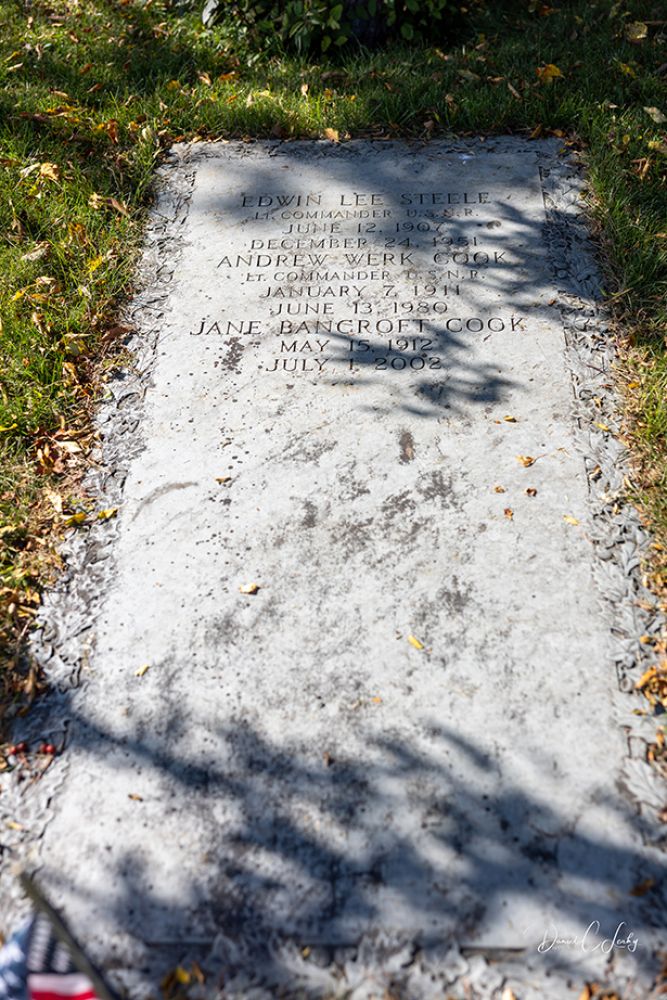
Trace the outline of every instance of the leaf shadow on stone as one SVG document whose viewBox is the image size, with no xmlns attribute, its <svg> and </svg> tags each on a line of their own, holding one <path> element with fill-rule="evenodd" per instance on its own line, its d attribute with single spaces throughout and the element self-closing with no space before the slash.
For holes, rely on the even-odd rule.
<svg viewBox="0 0 667 1000">
<path fill-rule="evenodd" d="M 112 757 L 133 788 L 140 776 L 152 791 L 130 809 L 146 810 L 140 849 L 123 849 L 125 806 L 120 806 L 117 826 L 105 839 L 116 841 L 107 857 L 93 857 L 82 844 L 81 877 L 73 887 L 45 862 L 44 876 L 53 893 L 85 898 L 92 925 L 98 917 L 134 942 L 123 957 L 96 941 L 93 954 L 104 967 L 122 969 L 133 955 L 132 981 L 155 982 L 176 965 L 198 960 L 213 982 L 222 980 L 231 991 L 260 984 L 277 992 L 307 985 L 314 996 L 333 968 L 341 987 L 351 988 L 355 974 L 383 983 L 408 1000 L 431 995 L 419 976 L 428 976 L 441 990 L 451 972 L 451 948 L 495 954 L 476 938 L 486 918 L 505 909 L 509 921 L 526 899 L 542 898 L 568 918 L 568 927 L 556 927 L 546 913 L 542 924 L 523 928 L 524 947 L 513 956 L 518 963 L 537 963 L 565 975 L 581 976 L 582 948 L 558 946 L 540 960 L 537 945 L 555 935 L 570 936 L 599 921 L 590 943 L 613 938 L 621 921 L 639 936 L 638 967 L 653 968 L 636 928 L 659 927 L 666 902 L 664 865 L 648 866 L 635 850 L 612 843 L 602 829 L 593 836 L 583 816 L 566 819 L 526 793 L 498 759 L 447 728 L 421 720 L 420 736 L 384 730 L 369 717 L 370 705 L 360 708 L 360 738 L 367 748 L 366 759 L 337 745 L 335 733 L 317 749 L 293 736 L 272 740 L 246 720 L 235 720 L 211 733 L 212 752 L 194 759 L 173 747 L 184 743 L 181 712 L 173 703 L 157 727 L 167 735 L 127 739 L 68 710 L 71 722 L 70 754 Z M 182 873 L 162 867 L 162 840 L 178 828 L 165 814 L 164 803 L 170 816 L 196 815 L 202 828 L 196 842 L 181 845 Z M 87 868 L 104 869 L 112 892 L 101 895 L 89 885 Z M 621 800 L 604 804 L 633 826 L 642 823 Z M 554 766 L 549 750 L 537 748 L 530 766 L 546 769 Z M 632 896 L 629 890 L 650 877 L 656 888 L 646 896 Z M 148 734 L 152 719 L 146 718 L 137 728 Z M 206 850 L 193 870 L 191 854 Z M 396 968 L 388 956 L 400 952 L 402 957 Z"/>
<path fill-rule="evenodd" d="M 321 335 L 329 340 L 331 368 L 317 378 L 328 384 L 348 384 L 360 389 L 372 385 L 386 387 L 386 403 L 370 407 L 359 401 L 355 409 L 377 415 L 398 407 L 413 418 L 456 416 L 470 403 L 488 406 L 500 405 L 510 394 L 525 391 L 515 373 L 505 363 L 502 351 L 475 356 L 470 349 L 480 341 L 493 343 L 494 335 L 510 330 L 513 337 L 531 337 L 531 326 L 537 322 L 557 323 L 558 297 L 540 303 L 538 286 L 559 288 L 559 296 L 594 296 L 600 293 L 593 275 L 580 273 L 582 263 L 571 245 L 561 257 L 566 264 L 555 274 L 547 248 L 563 239 L 553 221 L 546 218 L 540 224 L 516 202 L 502 205 L 503 219 L 488 224 L 469 220 L 432 218 L 433 233 L 395 233 L 395 238 L 426 238 L 426 245 L 392 248 L 392 252 L 410 252 L 412 259 L 410 270 L 423 275 L 436 270 L 444 275 L 434 283 L 449 285 L 450 295 L 422 296 L 429 304 L 448 298 L 446 313 L 408 314 L 404 319 L 415 320 L 414 328 L 388 334 L 326 330 L 326 316 L 281 316 L 295 324 L 284 340 L 312 340 L 318 319 L 323 323 Z M 389 192 L 396 191 L 397 180 L 384 153 L 408 148 L 420 150 L 425 158 L 445 142 L 379 142 L 366 161 L 361 150 L 370 143 L 322 144 L 320 186 L 326 191 L 329 185 L 342 190 L 373 189 L 384 193 L 384 205 L 399 219 L 406 209 Z M 482 238 L 478 251 L 483 253 L 486 229 L 493 224 L 493 245 L 499 255 L 515 253 L 511 266 L 505 261 L 486 264 L 434 263 L 434 253 L 477 251 L 473 246 L 428 244 L 440 236 L 455 240 L 476 235 Z M 293 181 L 252 159 L 252 149 L 242 171 L 248 190 L 273 192 L 284 189 L 291 191 Z M 240 206 L 238 200 L 201 197 L 191 211 L 192 216 L 208 214 L 232 221 L 246 219 L 251 211 Z M 277 165 L 298 168 L 303 150 L 313 143 L 264 142 Z M 304 279 L 281 282 L 282 293 L 303 285 L 326 286 L 326 278 L 318 279 L 316 265 L 303 265 Z M 484 145 L 472 140 L 456 143 L 454 155 L 473 161 L 487 156 Z M 388 313 L 353 313 L 350 302 L 339 303 L 334 311 L 353 323 L 387 318 Z M 488 305 L 477 302 L 477 281 L 511 308 L 500 307 L 501 317 L 490 315 Z M 368 242 L 363 251 L 383 255 L 390 230 L 364 233 Z M 402 270 L 404 284 L 433 282 L 433 278 L 407 279 Z M 558 144 L 548 140 L 542 145 L 553 156 Z M 405 180 L 404 187 L 420 185 L 419 175 Z M 367 347 L 352 350 L 352 342 L 366 339 Z M 193 156 L 207 158 L 206 147 L 197 147 Z M 296 364 L 295 354 L 285 354 L 286 365 Z M 471 269 L 479 274 L 473 282 L 464 277 Z M 492 321 L 492 328 L 478 328 L 480 322 Z M 444 191 L 450 183 L 445 174 L 441 185 Z M 427 352 L 415 340 L 430 343 Z M 382 306 L 382 296 L 379 292 L 374 299 Z M 281 335 L 275 337 L 277 353 L 279 349 Z M 517 238 L 524 241 L 517 254 Z M 354 362 L 354 375 L 350 375 L 350 360 Z M 458 294 L 450 294 L 453 285 L 459 289 Z"/>
</svg>

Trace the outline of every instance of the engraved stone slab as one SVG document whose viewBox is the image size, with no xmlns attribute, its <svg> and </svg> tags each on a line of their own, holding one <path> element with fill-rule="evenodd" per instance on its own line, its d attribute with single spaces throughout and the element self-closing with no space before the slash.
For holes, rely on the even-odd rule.
<svg viewBox="0 0 667 1000">
<path fill-rule="evenodd" d="M 46 878 L 79 926 L 93 926 L 98 956 L 123 968 L 166 968 L 190 948 L 211 949 L 226 971 L 294 984 L 315 975 L 300 949 L 344 949 L 377 932 L 410 946 L 395 968 L 408 967 L 415 948 L 520 949 L 525 961 L 565 968 L 548 996 L 570 995 L 565 978 L 607 960 L 604 950 L 562 945 L 537 954 L 545 934 L 579 938 L 599 920 L 598 945 L 624 920 L 643 946 L 612 948 L 618 968 L 647 961 L 655 903 L 628 894 L 660 864 L 642 844 L 632 799 L 619 790 L 628 746 L 617 716 L 613 618 L 594 579 L 596 527 L 586 440 L 612 440 L 579 417 L 563 327 L 564 309 L 590 350 L 606 349 L 590 304 L 591 259 L 575 256 L 565 217 L 547 220 L 550 171 L 559 171 L 558 145 L 506 141 L 448 145 L 291 143 L 207 145 L 182 149 L 164 175 L 173 192 L 157 203 L 155 227 L 177 196 L 182 200 L 157 252 L 162 273 L 137 302 L 138 345 L 157 330 L 154 354 L 106 408 L 107 449 L 133 447 L 116 522 L 95 530 L 114 532 L 92 629 L 74 638 L 65 613 L 57 647 L 86 683 L 66 696 L 71 744 L 41 854 Z M 297 948 L 289 962 L 277 948 Z"/>
</svg>

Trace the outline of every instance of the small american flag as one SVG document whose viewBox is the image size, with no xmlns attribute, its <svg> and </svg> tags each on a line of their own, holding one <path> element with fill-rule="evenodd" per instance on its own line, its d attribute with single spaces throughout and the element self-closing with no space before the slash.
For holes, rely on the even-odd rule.
<svg viewBox="0 0 667 1000">
<path fill-rule="evenodd" d="M 98 996 L 89 978 L 76 968 L 69 949 L 55 934 L 50 920 L 42 913 L 37 913 L 14 934 L 0 950 L 0 1000 L 107 1000 Z"/>
</svg>

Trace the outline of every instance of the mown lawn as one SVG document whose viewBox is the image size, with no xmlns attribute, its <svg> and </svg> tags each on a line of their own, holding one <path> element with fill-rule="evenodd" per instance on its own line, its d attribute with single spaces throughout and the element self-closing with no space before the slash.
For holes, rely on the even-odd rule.
<svg viewBox="0 0 667 1000">
<path fill-rule="evenodd" d="M 85 519 L 78 482 L 92 443 L 89 419 L 105 372 L 116 363 L 124 331 L 115 318 L 118 304 L 129 292 L 156 163 L 175 140 L 198 137 L 440 137 L 453 133 L 527 132 L 536 137 L 556 133 L 583 153 L 589 167 L 591 212 L 604 258 L 610 303 L 621 333 L 621 378 L 630 442 L 637 462 L 634 492 L 655 532 L 655 587 L 667 585 L 667 355 L 665 339 L 667 250 L 667 26 L 659 4 L 598 2 L 490 4 L 492 11 L 473 7 L 459 16 L 450 36 L 434 36 L 434 47 L 393 47 L 381 53 L 355 52 L 334 62 L 250 50 L 235 21 L 205 31 L 197 10 L 183 12 L 159 0 L 0 1 L 0 300 L 2 305 L 0 397 L 0 629 L 7 664 L 0 676 L 3 704 L 35 691 L 39 680 L 24 668 L 16 674 L 21 645 L 39 602 L 40 589 L 55 569 L 54 542 L 66 527 Z"/>
</svg>

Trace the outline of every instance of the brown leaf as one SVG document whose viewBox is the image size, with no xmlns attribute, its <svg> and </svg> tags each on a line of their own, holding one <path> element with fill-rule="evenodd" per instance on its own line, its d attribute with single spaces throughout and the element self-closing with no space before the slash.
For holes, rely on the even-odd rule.
<svg viewBox="0 0 667 1000">
<path fill-rule="evenodd" d="M 246 595 L 253 595 L 257 594 L 260 589 L 260 585 L 256 583 L 252 582 L 253 583 L 244 584 L 239 587 L 239 593 Z"/>
<path fill-rule="evenodd" d="M 533 488 L 528 488 L 524 491 L 529 497 L 533 497 L 537 496 L 537 489 Z"/>
<path fill-rule="evenodd" d="M 641 897 L 650 891 L 656 885 L 656 881 L 654 878 L 648 877 L 635 885 L 630 891 L 630 895 L 637 897 Z"/>
<path fill-rule="evenodd" d="M 506 489 L 501 485 L 497 485 L 495 486 L 494 487 L 494 492 L 498 494 L 506 493 Z"/>
<path fill-rule="evenodd" d="M 638 21 L 626 23 L 624 31 L 626 40 L 634 44 L 636 44 L 646 39 L 648 32 L 648 27 L 644 22 Z"/>
<path fill-rule="evenodd" d="M 504 509 L 504 516 L 510 520 L 513 520 L 514 513 L 512 509 L 508 507 Z"/>
<path fill-rule="evenodd" d="M 325 128 L 323 133 L 323 137 L 328 140 L 334 142 L 339 142 L 339 134 L 338 130 L 331 128 Z"/>
<path fill-rule="evenodd" d="M 523 466 L 527 468 L 531 466 L 536 462 L 536 458 L 528 455 L 517 455 L 516 458 Z"/>
</svg>

